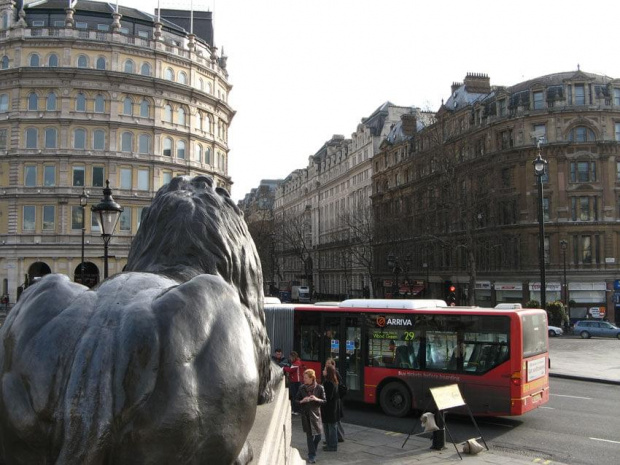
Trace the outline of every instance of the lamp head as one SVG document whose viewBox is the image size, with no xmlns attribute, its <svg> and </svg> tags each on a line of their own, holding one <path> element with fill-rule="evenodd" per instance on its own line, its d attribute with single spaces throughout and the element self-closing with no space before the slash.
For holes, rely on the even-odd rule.
<svg viewBox="0 0 620 465">
<path fill-rule="evenodd" d="M 91 207 L 91 211 L 96 214 L 97 221 L 103 236 L 110 236 L 113 234 L 121 212 L 125 209 L 116 203 L 112 197 L 112 192 L 109 186 L 109 180 L 106 180 L 106 187 L 103 191 L 104 197 L 100 203 Z"/>
</svg>

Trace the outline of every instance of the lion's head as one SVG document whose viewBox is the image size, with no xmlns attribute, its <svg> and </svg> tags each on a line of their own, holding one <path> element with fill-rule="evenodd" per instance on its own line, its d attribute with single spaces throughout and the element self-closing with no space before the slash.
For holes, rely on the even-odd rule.
<svg viewBox="0 0 620 465">
<path fill-rule="evenodd" d="M 259 258 L 241 212 L 223 188 L 213 188 L 213 179 L 203 176 L 179 176 L 158 191 L 151 205 L 143 214 L 140 227 L 134 239 L 129 255 L 126 271 L 134 271 L 156 273 L 184 282 L 200 274 L 209 274 L 219 276 L 237 289 L 240 300 L 246 308 L 246 316 L 254 334 L 257 351 L 257 359 L 261 374 L 261 403 L 269 397 L 267 386 L 269 379 L 269 341 L 266 333 L 263 309 L 263 282 Z"/>
</svg>

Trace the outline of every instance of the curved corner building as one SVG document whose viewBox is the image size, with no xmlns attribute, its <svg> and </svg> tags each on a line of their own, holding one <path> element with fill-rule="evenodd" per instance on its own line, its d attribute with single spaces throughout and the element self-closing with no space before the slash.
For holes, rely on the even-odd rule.
<svg viewBox="0 0 620 465">
<path fill-rule="evenodd" d="M 89 207 L 101 201 L 106 180 L 110 181 L 113 197 L 124 209 L 110 244 L 109 274 L 120 272 L 125 264 L 131 240 L 139 226 L 142 209 L 149 204 L 157 189 L 176 175 L 212 175 L 215 184 L 230 189 L 231 181 L 228 175 L 228 128 L 234 113 L 227 102 L 230 89 L 225 56 L 214 47 L 211 13 L 162 9 L 154 15 L 104 2 L 74 0 L 22 2 L 0 0 L 0 283 L 3 302 L 14 303 L 20 290 L 50 272 L 66 274 L 69 278 L 92 286 L 103 279 L 103 239 Z M 88 193 L 87 206 L 81 207 L 79 197 Z"/>
</svg>

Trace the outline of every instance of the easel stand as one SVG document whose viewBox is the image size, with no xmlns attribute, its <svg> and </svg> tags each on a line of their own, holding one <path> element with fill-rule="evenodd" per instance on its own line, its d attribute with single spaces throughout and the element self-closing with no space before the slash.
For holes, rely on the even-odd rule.
<svg viewBox="0 0 620 465">
<path fill-rule="evenodd" d="M 458 455 L 461 460 L 463 459 L 454 440 L 446 422 L 445 415 L 447 412 L 460 407 L 465 407 L 477 431 L 479 436 L 473 439 L 482 441 L 488 452 L 489 448 L 469 407 L 463 399 L 457 384 L 434 388 L 430 388 L 431 395 L 437 408 L 437 412 L 440 417 L 440 429 L 432 432 L 433 436 L 433 448 L 441 449 L 437 447 L 435 434 L 444 434 L 444 429 L 453 444 Z M 402 445 L 403 449 L 409 437 L 413 435 L 418 436 L 429 433 L 430 431 L 423 432 L 415 434 L 413 432 L 417 426 L 416 423 Z M 443 443 L 445 445 L 445 437 Z"/>
</svg>

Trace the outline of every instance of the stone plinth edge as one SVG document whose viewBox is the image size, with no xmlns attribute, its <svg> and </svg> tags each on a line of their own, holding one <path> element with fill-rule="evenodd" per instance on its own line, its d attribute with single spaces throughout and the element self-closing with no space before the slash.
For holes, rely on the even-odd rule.
<svg viewBox="0 0 620 465">
<path fill-rule="evenodd" d="M 288 390 L 282 380 L 275 389 L 274 401 L 268 404 L 258 406 L 255 420 L 252 428 L 248 436 L 248 440 L 252 447 L 254 454 L 252 465 L 300 465 L 305 464 L 300 455 L 298 450 L 291 446 L 292 432 L 290 403 L 288 397 Z"/>
</svg>

